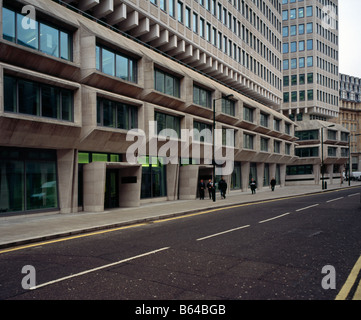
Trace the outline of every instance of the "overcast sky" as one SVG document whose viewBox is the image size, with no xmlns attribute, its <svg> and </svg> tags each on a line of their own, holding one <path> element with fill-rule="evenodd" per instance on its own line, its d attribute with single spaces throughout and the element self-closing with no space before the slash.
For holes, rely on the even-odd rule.
<svg viewBox="0 0 361 320">
<path fill-rule="evenodd" d="M 361 0 L 339 0 L 339 72 L 360 78 L 361 78 Z"/>
</svg>

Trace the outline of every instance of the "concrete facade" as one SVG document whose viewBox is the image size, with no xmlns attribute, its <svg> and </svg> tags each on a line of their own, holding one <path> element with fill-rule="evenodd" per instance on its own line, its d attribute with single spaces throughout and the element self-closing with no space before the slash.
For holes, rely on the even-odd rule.
<svg viewBox="0 0 361 320">
<path fill-rule="evenodd" d="M 212 177 L 211 158 L 203 153 L 213 145 L 210 141 L 196 141 L 193 136 L 185 134 L 193 129 L 195 121 L 213 127 L 213 103 L 215 107 L 216 129 L 234 129 L 234 139 L 231 146 L 224 145 L 221 135 L 216 136 L 216 149 L 230 152 L 239 169 L 239 175 L 228 173 L 225 177 L 229 187 L 233 184 L 247 192 L 250 177 L 256 177 L 259 189 L 267 185 L 270 178 L 275 176 L 282 187 L 286 182 L 286 165 L 295 162 L 295 123 L 273 108 L 280 103 L 280 57 L 280 1 L 276 1 L 277 8 L 269 9 L 275 23 L 266 26 L 273 32 L 270 41 L 255 27 L 254 17 L 258 22 L 267 8 L 259 9 L 252 2 L 245 8 L 236 8 L 225 1 L 221 2 L 235 24 L 236 35 L 243 14 L 249 17 L 244 26 L 254 31 L 254 40 L 258 43 L 263 42 L 261 52 L 248 47 L 247 54 L 260 61 L 252 60 L 252 68 L 245 68 L 237 58 L 224 52 L 198 35 L 176 23 L 148 1 L 125 1 L 121 3 L 110 1 L 65 1 L 60 4 L 48 0 L 0 1 L 6 19 L 17 17 L 23 6 L 29 4 L 35 7 L 40 27 L 49 24 L 63 37 L 65 31 L 70 37 L 71 58 L 67 60 L 25 45 L 20 40 L 22 34 L 18 33 L 15 40 L 11 41 L 3 20 L 0 44 L 0 146 L 2 152 L 0 159 L 4 177 L 10 175 L 9 165 L 18 164 L 10 155 L 14 152 L 30 153 L 34 150 L 56 151 L 56 158 L 45 165 L 56 164 L 56 179 L 42 169 L 44 155 L 38 152 L 39 162 L 35 163 L 31 157 L 24 162 L 25 173 L 21 176 L 28 187 L 24 191 L 23 210 L 18 209 L 14 212 L 29 212 L 34 198 L 39 198 L 38 210 L 66 213 L 82 211 L 103 212 L 109 204 L 114 207 L 138 206 L 142 203 L 164 200 L 195 199 L 197 195 L 197 183 L 201 177 Z M 72 93 L 72 116 L 70 121 L 59 118 L 59 113 L 64 112 L 64 96 L 61 96 L 58 118 L 43 116 L 49 106 L 45 105 L 47 91 Z M 98 61 L 105 64 L 108 51 L 120 59 L 127 57 L 128 65 L 136 63 L 133 80 L 126 80 L 99 69 Z M 145 153 L 134 151 L 138 163 L 127 162 L 126 154 L 139 138 L 127 128 L 116 126 L 125 118 L 118 115 L 122 106 L 127 108 L 129 122 L 134 121 L 136 128 L 145 133 Z M 179 122 L 180 136 L 162 138 L 150 122 L 157 119 L 157 113 L 168 116 L 167 121 Z M 22 101 L 18 93 L 26 87 L 39 88 L 34 95 L 39 96 L 36 115 L 21 111 Z M 179 95 L 165 93 L 156 88 L 155 76 L 157 72 L 179 83 Z M 192 1 L 191 11 L 211 21 L 216 19 L 209 11 Z M 104 125 L 110 115 L 104 111 L 110 102 L 117 106 L 116 125 Z M 81 10 L 85 10 L 95 18 L 104 18 L 109 24 L 104 26 L 100 20 L 90 19 L 66 7 L 67 3 Z M 208 94 L 211 104 L 205 107 L 195 100 L 195 90 Z M 45 205 L 45 188 L 51 185 L 57 186 L 50 200 L 56 198 L 55 204 Z M 237 41 L 231 27 L 223 31 L 233 48 Z M 270 64 L 262 57 L 269 41 L 268 53 L 272 57 Z M 131 39 L 111 28 L 111 25 L 136 37 Z M 221 103 L 231 102 L 233 113 L 226 112 Z M 191 165 L 181 165 L 180 157 L 191 158 Z M 4 203 L 2 211 L 6 214 L 12 214 L 11 206 Z M 39 167 L 32 177 L 26 175 L 31 166 Z M 168 162 L 172 151 L 176 152 L 178 162 Z M 40 41 L 39 47 L 51 44 L 50 32 L 45 42 Z M 157 163 L 140 162 L 141 156 L 148 160 L 155 158 Z M 192 158 L 192 150 L 201 150 L 199 157 Z M 14 96 L 3 88 L 12 88 L 10 84 L 14 85 Z M 223 21 L 213 24 L 223 30 Z M 7 181 L 7 188 L 17 188 Z M 162 149 L 167 156 L 160 157 Z M 129 109 L 137 116 L 133 119 Z M 190 41 L 182 40 L 185 34 Z M 4 190 L 0 199 L 6 198 Z M 114 187 L 116 191 L 110 191 L 109 186 Z M 28 196 L 30 185 L 33 189 Z"/>
</svg>

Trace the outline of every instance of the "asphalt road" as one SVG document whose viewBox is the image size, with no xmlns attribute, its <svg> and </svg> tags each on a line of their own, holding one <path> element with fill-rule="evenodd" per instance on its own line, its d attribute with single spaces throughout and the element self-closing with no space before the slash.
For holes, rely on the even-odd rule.
<svg viewBox="0 0 361 320">
<path fill-rule="evenodd" d="M 0 254 L 0 300 L 86 299 L 159 300 L 268 300 L 334 300 L 342 288 L 361 253 L 361 222 L 360 187 L 340 191 L 247 205 L 243 205 L 135 226 L 102 232 L 73 239 L 63 239 L 33 247 Z M 331 288 L 326 289 L 321 285 L 329 275 L 335 277 L 326 279 Z M 335 273 L 327 273 L 322 269 L 331 265 Z M 332 289 L 332 279 L 335 279 L 335 287 Z M 22 289 L 28 285 L 32 289 Z M 24 266 L 32 267 L 25 270 Z M 351 295 L 356 289 L 352 288 Z"/>
</svg>

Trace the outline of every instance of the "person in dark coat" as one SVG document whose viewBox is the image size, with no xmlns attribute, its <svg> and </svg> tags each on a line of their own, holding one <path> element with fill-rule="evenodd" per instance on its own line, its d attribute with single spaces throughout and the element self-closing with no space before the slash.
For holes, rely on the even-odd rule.
<svg viewBox="0 0 361 320">
<path fill-rule="evenodd" d="M 252 192 L 252 194 L 256 194 L 256 189 L 257 185 L 255 180 L 252 178 L 250 183 L 250 187 Z"/>
<path fill-rule="evenodd" d="M 227 184 L 223 177 L 222 177 L 218 185 L 219 188 L 221 193 L 221 198 L 225 199 L 226 197 Z"/>
<path fill-rule="evenodd" d="M 275 178 L 272 178 L 270 182 L 272 192 L 273 191 L 275 190 L 276 182 Z"/>
<path fill-rule="evenodd" d="M 209 199 L 212 199 L 213 197 L 213 183 L 211 179 L 209 179 L 209 182 L 207 184 L 207 188 L 209 192 Z"/>
<path fill-rule="evenodd" d="M 204 180 L 200 180 L 199 187 L 200 200 L 204 200 L 205 190 L 206 186 L 204 182 L 202 181 Z"/>
</svg>

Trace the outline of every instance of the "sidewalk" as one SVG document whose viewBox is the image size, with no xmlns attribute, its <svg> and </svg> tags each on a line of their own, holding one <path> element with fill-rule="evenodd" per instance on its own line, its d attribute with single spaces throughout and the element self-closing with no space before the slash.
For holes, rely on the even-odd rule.
<svg viewBox="0 0 361 320">
<path fill-rule="evenodd" d="M 52 239 L 110 228 L 118 227 L 173 217 L 199 211 L 232 205 L 299 195 L 317 193 L 322 192 L 320 185 L 309 185 L 305 186 L 289 186 L 281 188 L 278 185 L 273 193 L 268 187 L 260 190 L 253 196 L 250 191 L 245 192 L 237 191 L 232 191 L 228 194 L 226 199 L 221 199 L 219 191 L 217 194 L 216 203 L 206 197 L 205 200 L 181 200 L 147 204 L 141 206 L 136 208 L 125 208 L 115 209 L 99 213 L 86 212 L 82 212 L 71 214 L 56 214 L 52 213 L 42 214 L 32 214 L 4 217 L 0 217 L 0 248 L 7 248 Z M 338 189 L 349 187 L 346 181 L 342 186 L 338 185 L 334 185 L 328 186 L 328 191 Z M 351 187 L 361 186 L 361 182 L 351 182 Z"/>
</svg>

